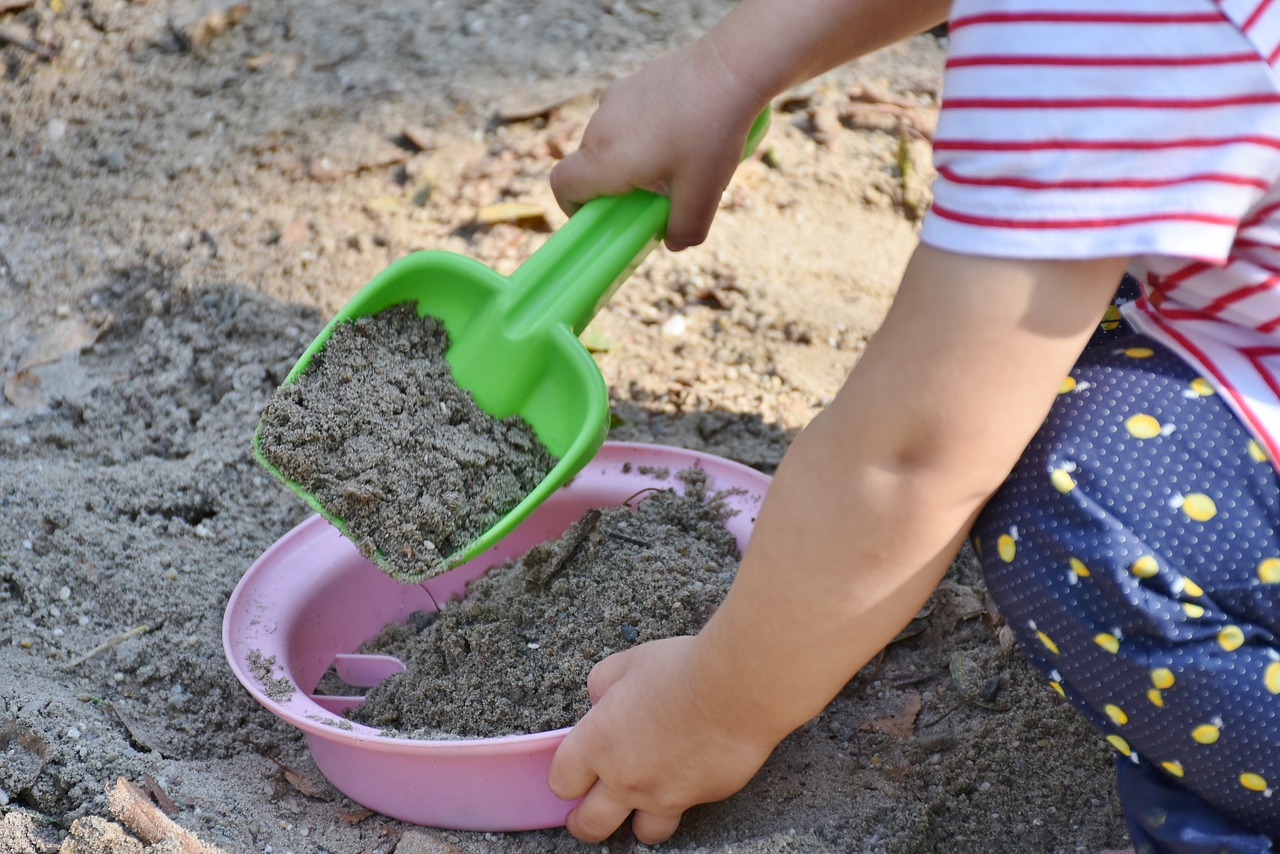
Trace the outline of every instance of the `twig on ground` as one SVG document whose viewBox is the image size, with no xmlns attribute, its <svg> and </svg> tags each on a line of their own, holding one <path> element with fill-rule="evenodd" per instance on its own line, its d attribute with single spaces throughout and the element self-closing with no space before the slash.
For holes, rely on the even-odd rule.
<svg viewBox="0 0 1280 854">
<path fill-rule="evenodd" d="M 221 854 L 221 850 L 204 842 L 169 818 L 149 800 L 148 796 L 140 787 L 123 777 L 118 777 L 114 786 L 107 789 L 107 804 L 113 816 L 144 842 L 151 845 L 166 841 L 176 843 L 183 854 Z"/>
<path fill-rule="evenodd" d="M 74 669 L 97 655 L 118 645 L 131 638 L 151 631 L 153 627 L 143 624 L 110 638 L 88 652 L 62 666 L 60 670 L 67 671 Z"/>
<path fill-rule="evenodd" d="M 57 51 L 45 45 L 23 38 L 12 33 L 0 29 L 0 47 L 7 44 L 32 53 L 46 60 L 51 60 L 57 56 Z"/>
</svg>

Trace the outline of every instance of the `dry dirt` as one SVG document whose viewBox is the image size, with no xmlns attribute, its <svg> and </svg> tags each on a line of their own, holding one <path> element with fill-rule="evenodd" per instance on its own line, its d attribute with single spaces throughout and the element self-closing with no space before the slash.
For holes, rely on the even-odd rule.
<svg viewBox="0 0 1280 854">
<path fill-rule="evenodd" d="M 233 678 L 221 652 L 220 622 L 227 597 L 248 564 L 308 511 L 252 461 L 249 438 L 270 394 L 329 315 L 387 263 L 417 248 L 450 249 L 509 272 L 561 222 L 545 180 L 556 156 L 573 146 L 603 83 L 661 51 L 693 38 L 731 6 L 724 0 L 418 0 L 258 0 L 232 7 L 188 0 L 0 0 L 0 555 L 0 850 L 94 852 L 199 850 L 299 852 L 543 852 L 589 850 L 560 830 L 512 835 L 425 830 L 362 812 L 319 779 L 299 734 L 264 712 Z M 586 333 L 612 390 L 617 438 L 690 446 L 772 471 L 790 440 L 829 399 L 879 323 L 913 243 L 929 180 L 927 139 L 939 89 L 940 44 L 922 35 L 781 97 L 766 145 L 741 168 L 707 245 L 674 256 L 655 252 Z M 854 680 L 826 712 L 796 733 L 738 797 L 693 811 L 667 852 L 1099 852 L 1127 841 L 1110 783 L 1110 752 L 1007 646 L 972 563 L 962 558 L 912 628 Z M 602 848 L 636 849 L 625 830 Z"/>
</svg>

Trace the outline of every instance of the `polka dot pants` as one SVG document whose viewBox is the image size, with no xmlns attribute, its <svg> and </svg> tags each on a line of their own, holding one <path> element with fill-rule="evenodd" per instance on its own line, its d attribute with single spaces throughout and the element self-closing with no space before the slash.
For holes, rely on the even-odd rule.
<svg viewBox="0 0 1280 854">
<path fill-rule="evenodd" d="M 1046 675 L 1052 688 L 1081 710 L 1117 751 L 1117 786 L 1138 853 L 1158 852 L 1268 852 L 1280 837 L 1280 478 L 1262 450 L 1205 380 L 1167 349 L 1110 317 L 1064 382 L 1052 412 L 1008 479 L 984 510 L 973 530 L 973 544 L 983 564 L 989 590 L 1031 661 Z"/>
</svg>

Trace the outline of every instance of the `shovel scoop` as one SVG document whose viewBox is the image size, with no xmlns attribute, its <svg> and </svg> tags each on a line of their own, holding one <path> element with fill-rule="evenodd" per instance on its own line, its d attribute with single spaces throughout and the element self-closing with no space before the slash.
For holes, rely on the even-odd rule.
<svg viewBox="0 0 1280 854">
<path fill-rule="evenodd" d="M 599 450 L 607 434 L 610 420 L 607 387 L 598 366 L 578 337 L 596 313 L 664 235 L 670 209 L 667 197 L 636 189 L 623 195 L 603 197 L 588 202 L 508 277 L 472 259 L 448 251 L 419 251 L 392 263 L 351 298 L 308 347 L 281 385 L 291 384 L 307 371 L 313 356 L 323 349 L 337 325 L 407 302 L 416 302 L 418 316 L 431 315 L 444 325 L 451 343 L 445 355 L 455 381 L 487 414 L 500 419 L 517 413 L 531 426 L 540 442 L 558 459 L 548 474 L 515 506 L 467 546 L 448 556 L 438 571 L 466 563 L 494 546 L 534 509 L 581 470 Z M 264 467 L 349 538 L 349 527 L 308 490 L 285 474 L 261 452 L 262 425 L 254 434 L 253 454 Z M 751 127 L 744 158 L 755 149 L 770 125 L 767 107 Z M 382 555 L 373 559 L 387 569 Z"/>
</svg>

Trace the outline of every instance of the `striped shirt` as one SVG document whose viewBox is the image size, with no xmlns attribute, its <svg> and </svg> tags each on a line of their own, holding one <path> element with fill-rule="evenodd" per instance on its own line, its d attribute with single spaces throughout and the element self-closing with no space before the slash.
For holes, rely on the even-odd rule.
<svg viewBox="0 0 1280 854">
<path fill-rule="evenodd" d="M 1134 326 L 1166 343 L 1205 374 L 1276 460 L 1280 460 L 1280 72 L 1280 0 L 954 0 L 942 109 L 935 141 L 934 202 L 922 228 L 923 242 L 950 251 L 1011 258 L 1072 259 L 1128 255 L 1144 296 L 1121 309 Z"/>
</svg>

